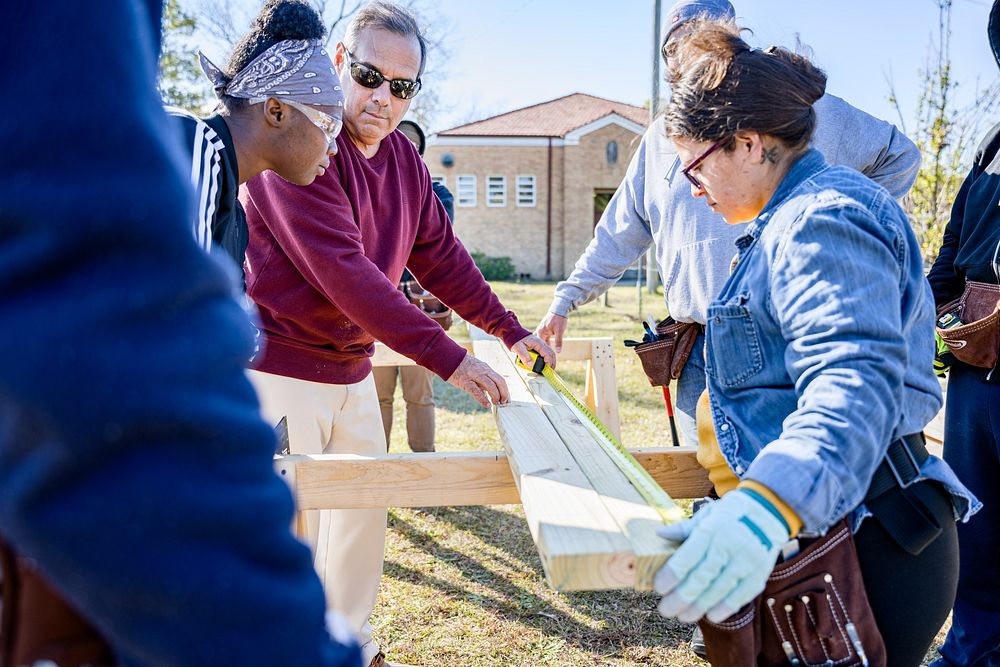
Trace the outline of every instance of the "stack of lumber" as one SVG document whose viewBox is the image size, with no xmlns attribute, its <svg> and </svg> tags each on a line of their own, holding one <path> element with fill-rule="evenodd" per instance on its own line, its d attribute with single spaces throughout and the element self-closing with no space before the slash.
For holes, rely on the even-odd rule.
<svg viewBox="0 0 1000 667">
<path fill-rule="evenodd" d="M 510 404 L 494 407 L 494 414 L 534 542 L 538 550 L 549 585 L 559 591 L 601 590 L 627 588 L 651 591 L 653 577 L 673 551 L 673 545 L 655 534 L 662 521 L 656 510 L 649 505 L 609 457 L 581 415 L 544 378 L 517 367 L 510 352 L 498 340 L 472 328 L 474 354 L 505 378 L 510 392 Z"/>
</svg>

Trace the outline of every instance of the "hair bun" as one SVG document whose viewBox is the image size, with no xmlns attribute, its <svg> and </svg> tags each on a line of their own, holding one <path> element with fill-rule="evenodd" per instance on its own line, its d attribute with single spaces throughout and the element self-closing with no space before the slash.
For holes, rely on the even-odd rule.
<svg viewBox="0 0 1000 667">
<path fill-rule="evenodd" d="M 271 37 L 277 41 L 288 40 L 294 40 L 323 39 L 326 32 L 323 22 L 317 11 L 310 5 L 302 0 L 268 0 L 257 16 L 252 27 L 252 31 L 258 31 Z"/>
<path fill-rule="evenodd" d="M 812 105 L 825 93 L 826 75 L 806 57 L 777 46 L 763 50 L 753 49 L 742 39 L 740 28 L 731 22 L 695 21 L 687 35 L 680 37 L 671 51 L 671 98 L 665 113 L 668 134 L 704 141 L 716 141 L 741 130 L 755 131 L 779 138 L 792 150 L 804 150 L 815 127 L 816 115 Z"/>
</svg>

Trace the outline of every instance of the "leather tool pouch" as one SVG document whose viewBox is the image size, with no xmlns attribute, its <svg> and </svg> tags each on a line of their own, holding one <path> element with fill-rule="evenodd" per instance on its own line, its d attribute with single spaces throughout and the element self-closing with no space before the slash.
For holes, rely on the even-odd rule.
<svg viewBox="0 0 1000 667">
<path fill-rule="evenodd" d="M 965 290 L 960 298 L 941 307 L 938 316 L 948 313 L 954 313 L 963 324 L 945 329 L 938 327 L 937 332 L 958 361 L 977 367 L 991 369 L 996 368 L 1000 346 L 1000 285 L 971 281 L 967 281 Z"/>
<path fill-rule="evenodd" d="M 18 667 L 42 661 L 50 661 L 61 667 L 109 667 L 117 664 L 113 652 L 102 636 L 67 603 L 41 576 L 31 562 L 14 554 L 11 549 L 0 543 L 0 550 L 2 610 L 0 614 L 0 667 Z"/>
<path fill-rule="evenodd" d="M 865 591 L 849 521 L 845 519 L 838 523 L 823 537 L 809 543 L 794 557 L 777 565 L 768 579 L 763 594 L 732 616 L 718 625 L 704 619 L 698 624 L 703 631 L 710 662 L 715 665 L 731 667 L 835 665 L 845 667 L 866 664 L 875 667 L 886 666 L 886 651 Z"/>
<path fill-rule="evenodd" d="M 652 386 L 667 386 L 672 379 L 679 378 L 695 344 L 698 334 L 703 331 L 703 326 L 697 323 L 678 322 L 669 317 L 656 324 L 656 330 L 659 340 L 638 345 L 634 349 Z"/>
<path fill-rule="evenodd" d="M 400 284 L 400 288 L 411 303 L 419 308 L 445 330 L 449 329 L 453 322 L 453 311 L 430 293 L 425 291 L 416 281 L 407 281 Z"/>
</svg>

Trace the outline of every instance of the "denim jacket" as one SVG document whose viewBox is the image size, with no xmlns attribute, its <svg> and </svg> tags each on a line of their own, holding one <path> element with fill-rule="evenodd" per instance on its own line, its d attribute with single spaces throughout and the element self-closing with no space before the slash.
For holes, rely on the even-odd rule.
<svg viewBox="0 0 1000 667">
<path fill-rule="evenodd" d="M 719 296 L 708 308 L 706 366 L 713 418 L 723 456 L 738 476 L 765 484 L 798 513 L 808 534 L 821 533 L 855 509 L 855 528 L 865 515 L 862 499 L 892 439 L 921 431 L 942 406 L 940 387 L 932 371 L 934 306 L 918 243 L 903 210 L 886 190 L 851 168 L 830 166 L 814 148 L 795 163 L 766 206 L 738 240 L 732 273 Z M 930 456 L 917 479 L 938 479 L 952 494 L 957 517 L 966 520 L 980 505 L 943 460 Z"/>
</svg>

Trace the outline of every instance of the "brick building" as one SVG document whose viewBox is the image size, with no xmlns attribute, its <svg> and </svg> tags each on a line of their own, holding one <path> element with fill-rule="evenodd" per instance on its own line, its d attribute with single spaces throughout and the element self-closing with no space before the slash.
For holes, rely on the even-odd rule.
<svg viewBox="0 0 1000 667">
<path fill-rule="evenodd" d="M 536 279 L 566 277 L 593 236 L 594 227 L 610 196 L 622 181 L 629 161 L 648 122 L 648 109 L 578 93 L 439 132 L 430 137 L 424 158 L 434 179 L 442 181 L 455 194 L 456 232 L 467 248 L 493 256 L 510 256 L 518 273 Z"/>
</svg>

